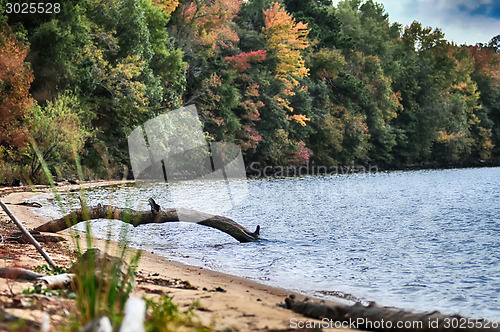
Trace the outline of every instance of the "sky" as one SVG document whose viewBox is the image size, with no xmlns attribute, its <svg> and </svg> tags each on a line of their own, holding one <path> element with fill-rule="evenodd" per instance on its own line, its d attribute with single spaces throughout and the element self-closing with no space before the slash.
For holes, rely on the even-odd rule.
<svg viewBox="0 0 500 332">
<path fill-rule="evenodd" d="M 440 28 L 444 33 L 447 40 L 452 41 L 459 45 L 465 44 L 472 45 L 479 43 L 487 44 L 492 38 L 500 34 L 500 0 L 375 0 L 376 3 L 382 4 L 389 15 L 389 20 L 393 23 L 398 22 L 405 26 L 409 25 L 415 20 L 421 23 L 425 27 Z M 335 4 L 339 2 L 338 0 L 332 0 Z"/>
</svg>

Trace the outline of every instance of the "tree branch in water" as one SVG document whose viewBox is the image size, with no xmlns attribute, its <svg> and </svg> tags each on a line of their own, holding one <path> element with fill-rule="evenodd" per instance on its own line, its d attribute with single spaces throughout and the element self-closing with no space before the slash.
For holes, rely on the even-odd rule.
<svg viewBox="0 0 500 332">
<path fill-rule="evenodd" d="M 60 218 L 52 220 L 36 228 L 35 231 L 55 233 L 68 228 L 80 222 L 95 219 L 110 219 L 121 220 L 131 224 L 135 227 L 144 224 L 186 221 L 214 228 L 226 233 L 241 242 L 250 242 L 259 240 L 260 226 L 257 226 L 256 231 L 252 232 L 243 226 L 229 218 L 222 216 L 214 215 L 194 210 L 182 208 L 176 209 L 171 208 L 167 209 L 163 209 L 150 197 L 149 202 L 151 206 L 151 211 L 138 211 L 130 209 L 107 205 L 99 205 L 92 207 L 85 208 L 74 211 Z"/>
</svg>

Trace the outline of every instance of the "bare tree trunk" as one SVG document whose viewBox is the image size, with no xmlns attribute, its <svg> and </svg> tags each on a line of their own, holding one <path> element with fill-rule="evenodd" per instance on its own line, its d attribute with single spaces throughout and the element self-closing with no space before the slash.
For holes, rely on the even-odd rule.
<svg viewBox="0 0 500 332">
<path fill-rule="evenodd" d="M 388 307 L 382 307 L 372 302 L 365 306 L 360 303 L 352 305 L 340 304 L 326 304 L 324 301 L 318 302 L 311 301 L 307 298 L 302 301 L 297 301 L 294 295 L 290 295 L 285 301 L 284 307 L 308 317 L 322 320 L 323 326 L 327 325 L 336 327 L 335 322 L 338 326 L 373 331 L 395 331 L 402 330 L 410 332 L 417 332 L 466 331 L 500 331 L 498 325 L 492 326 L 491 322 L 481 319 L 477 319 L 465 318 L 458 315 L 448 316 L 436 311 L 427 313 L 414 313 L 409 311 Z"/>
<path fill-rule="evenodd" d="M 240 242 L 250 242 L 259 240 L 260 226 L 257 226 L 256 231 L 252 232 L 236 222 L 226 217 L 211 214 L 189 209 L 162 209 L 155 203 L 153 199 L 150 199 L 151 211 L 139 211 L 106 205 L 100 205 L 74 211 L 67 215 L 58 219 L 52 220 L 36 228 L 35 231 L 54 233 L 68 228 L 80 222 L 93 219 L 115 219 L 124 221 L 129 223 L 136 227 L 143 224 L 173 222 L 196 220 L 202 221 L 191 222 L 217 229 L 228 234 Z M 183 216 L 184 221 L 179 219 L 179 215 Z"/>
</svg>

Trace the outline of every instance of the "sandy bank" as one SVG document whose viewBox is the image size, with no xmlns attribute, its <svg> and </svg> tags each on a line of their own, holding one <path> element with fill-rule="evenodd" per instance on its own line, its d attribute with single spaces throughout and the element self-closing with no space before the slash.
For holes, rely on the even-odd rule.
<svg viewBox="0 0 500 332">
<path fill-rule="evenodd" d="M 281 331 L 291 330 L 290 319 L 307 320 L 306 318 L 275 305 L 294 292 L 283 289 L 266 286 L 250 280 L 175 262 L 147 252 L 143 252 L 138 271 L 137 282 L 137 292 L 151 296 L 162 293 L 170 295 L 181 308 L 188 306 L 197 300 L 202 306 L 195 313 L 203 323 L 217 330 L 258 331 L 264 330 Z M 4 279 L 0 279 L 0 300 L 6 310 L 20 316 L 39 321 L 44 310 L 44 300 L 47 305 L 47 310 L 54 313 L 54 324 L 62 324 L 73 307 L 69 300 L 41 299 L 38 307 L 31 310 L 25 310 L 11 306 L 12 302 L 20 301 L 19 295 L 13 296 L 25 288 L 29 287 L 31 283 L 7 283 Z M 31 244 L 17 244 L 11 250 L 18 251 L 14 254 L 0 251 L 0 266 L 18 266 L 26 268 L 32 268 L 46 263 Z M 4 201 L 23 224 L 30 229 L 38 226 L 45 222 L 45 218 L 35 215 L 33 207 L 15 205 L 40 193 L 33 192 L 16 192 L 3 197 Z M 70 262 L 69 255 L 73 250 L 74 244 L 69 231 L 58 233 L 68 239 L 64 244 L 48 244 L 43 246 L 58 264 L 65 265 Z M 95 239 L 96 247 L 104 248 L 106 241 Z M 2 224 L 7 218 L 1 211 L 0 216 Z M 1 244 L 0 249 L 5 250 L 5 244 Z M 67 190 L 74 187 L 60 188 Z M 304 296 L 296 294 L 300 298 Z"/>
</svg>

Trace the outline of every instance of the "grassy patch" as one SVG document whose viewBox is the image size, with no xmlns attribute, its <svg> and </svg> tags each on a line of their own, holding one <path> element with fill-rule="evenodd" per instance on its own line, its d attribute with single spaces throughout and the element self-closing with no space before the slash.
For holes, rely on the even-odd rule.
<svg viewBox="0 0 500 332">
<path fill-rule="evenodd" d="M 147 309 L 147 319 L 145 323 L 145 332 L 152 332 L 177 331 L 180 329 L 194 331 L 205 332 L 211 331 L 211 329 L 205 326 L 198 321 L 194 315 L 194 310 L 199 307 L 199 303 L 195 302 L 185 311 L 181 311 L 172 301 L 171 297 L 164 295 L 156 300 L 146 299 Z"/>
</svg>

